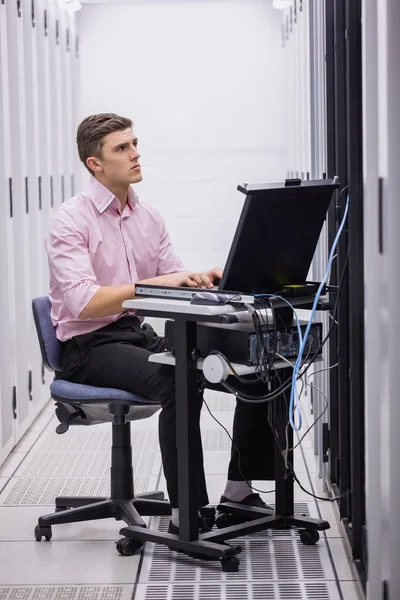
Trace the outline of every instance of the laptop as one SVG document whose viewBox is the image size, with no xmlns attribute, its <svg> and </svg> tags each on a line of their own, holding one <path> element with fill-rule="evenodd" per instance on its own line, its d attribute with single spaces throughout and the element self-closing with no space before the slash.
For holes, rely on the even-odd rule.
<svg viewBox="0 0 400 600">
<path fill-rule="evenodd" d="M 256 294 L 279 294 L 285 286 L 301 286 L 306 284 L 306 280 L 333 194 L 341 185 L 332 179 L 302 181 L 298 178 L 280 183 L 238 186 L 238 190 L 246 195 L 244 204 L 231 246 L 223 274 L 218 287 L 207 291 L 213 293 L 224 293 L 235 296 L 235 301 L 246 302 Z M 199 288 L 159 286 L 146 284 L 136 284 L 136 292 L 138 296 L 165 298 L 191 301 L 194 295 L 199 293 Z"/>
</svg>

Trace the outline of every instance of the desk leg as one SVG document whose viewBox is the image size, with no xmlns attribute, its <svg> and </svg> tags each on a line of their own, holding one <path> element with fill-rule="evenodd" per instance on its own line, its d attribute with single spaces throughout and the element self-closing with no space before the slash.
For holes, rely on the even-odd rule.
<svg viewBox="0 0 400 600">
<path fill-rule="evenodd" d="M 175 319 L 175 350 L 176 366 L 175 370 L 176 390 L 176 434 L 178 473 L 179 528 L 179 536 L 181 540 L 188 541 L 198 540 L 197 485 L 197 474 L 198 468 L 193 441 L 194 437 L 191 432 L 197 423 L 193 423 L 193 415 L 190 410 L 190 402 L 196 393 L 197 383 L 197 361 L 193 359 L 191 353 L 196 347 L 196 322 L 192 322 L 181 319 Z"/>
<path fill-rule="evenodd" d="M 273 401 L 273 421 L 278 436 L 280 448 L 275 441 L 275 470 L 276 490 L 275 494 L 276 500 L 276 514 L 282 516 L 289 516 L 294 514 L 294 483 L 292 474 L 286 472 L 284 459 L 280 449 L 286 448 L 286 426 L 288 419 L 288 407 L 286 403 L 284 395 L 281 395 Z M 293 430 L 289 425 L 288 432 L 288 440 L 289 448 L 293 448 Z M 291 376 L 291 370 L 284 369 L 281 376 L 282 382 Z M 288 453 L 288 460 L 293 466 L 293 451 Z M 289 403 L 290 395 L 290 390 L 286 391 L 287 404 Z"/>
</svg>

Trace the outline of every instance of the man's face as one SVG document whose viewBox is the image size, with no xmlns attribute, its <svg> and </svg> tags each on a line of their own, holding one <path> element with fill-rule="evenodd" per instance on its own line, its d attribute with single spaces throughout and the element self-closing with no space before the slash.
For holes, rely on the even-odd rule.
<svg viewBox="0 0 400 600">
<path fill-rule="evenodd" d="M 138 140 L 131 128 L 110 133 L 103 138 L 102 154 L 102 158 L 96 158 L 95 161 L 98 165 L 99 169 L 94 169 L 96 174 L 100 174 L 109 181 L 115 184 L 126 184 L 139 183 L 142 179 L 141 168 L 138 161 L 140 157 L 137 147 Z"/>
</svg>

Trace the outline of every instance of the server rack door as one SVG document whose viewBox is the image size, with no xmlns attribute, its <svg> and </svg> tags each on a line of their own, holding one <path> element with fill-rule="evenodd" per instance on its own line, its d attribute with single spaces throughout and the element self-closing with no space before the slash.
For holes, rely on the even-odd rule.
<svg viewBox="0 0 400 600">
<path fill-rule="evenodd" d="M 39 135 L 39 96 L 38 73 L 38 58 L 37 43 L 38 31 L 36 27 L 36 5 L 30 0 L 22 0 L 24 47 L 24 68 L 26 101 L 25 105 L 25 143 L 29 151 L 29 159 L 27 165 L 25 188 L 29 225 L 29 246 L 31 250 L 29 254 L 29 263 L 31 290 L 28 300 L 43 295 L 43 257 L 44 251 L 43 242 L 41 205 L 39 205 L 39 178 L 40 174 L 39 163 L 40 154 Z M 42 360 L 33 319 L 32 312 L 29 324 L 29 352 L 30 362 L 29 385 L 30 409 L 31 415 L 34 419 L 43 406 L 41 388 Z"/>
<path fill-rule="evenodd" d="M 364 184 L 364 240 L 369 240 L 364 245 L 365 311 L 365 397 L 366 467 L 366 517 L 368 550 L 367 579 L 367 593 L 369 598 L 380 598 L 382 594 L 382 562 L 389 559 L 383 555 L 388 551 L 384 537 L 381 486 L 381 468 L 382 446 L 384 442 L 380 427 L 382 407 L 383 386 L 381 364 L 382 349 L 381 334 L 382 321 L 381 316 L 384 262 L 386 257 L 383 243 L 382 200 L 379 193 L 382 186 L 380 176 L 379 153 L 378 95 L 379 91 L 378 76 L 378 12 L 376 3 L 365 0 L 363 6 L 363 118 L 364 130 L 363 134 Z"/>
<path fill-rule="evenodd" d="M 387 415 L 389 427 L 386 431 L 386 437 L 389 441 L 389 462 L 385 464 L 389 471 L 388 476 L 389 487 L 385 491 L 384 501 L 387 512 L 385 516 L 390 529 L 389 546 L 389 563 L 390 579 L 388 583 L 388 598 L 398 598 L 400 594 L 399 554 L 400 550 L 400 524 L 397 518 L 400 494 L 400 469 L 399 465 L 400 447 L 399 425 L 400 417 L 398 366 L 398 343 L 400 331 L 399 308 L 398 301 L 400 290 L 399 260 L 400 252 L 400 238 L 399 234 L 400 220 L 399 187 L 398 183 L 400 162 L 399 158 L 400 152 L 400 75 L 399 71 L 400 49 L 400 3 L 396 0 L 387 0 L 387 28 L 386 45 L 387 67 L 387 124 L 385 128 L 387 132 L 387 185 L 384 185 L 383 193 L 387 195 L 387 200 L 383 199 L 383 204 L 387 209 L 388 235 L 387 246 L 389 279 L 387 288 L 389 300 L 388 347 L 388 364 L 389 410 Z"/>
<path fill-rule="evenodd" d="M 0 312 L 2 316 L 0 352 L 0 465 L 16 443 L 13 401 L 14 397 L 15 375 L 14 314 L 13 251 L 12 201 L 10 197 L 11 179 L 10 146 L 9 86 L 9 81 L 7 54 L 7 44 L 8 40 L 6 22 L 6 8 L 4 4 L 0 4 L 0 281 Z"/>
<path fill-rule="evenodd" d="M 10 148 L 13 200 L 14 260 L 15 282 L 15 303 L 16 365 L 17 376 L 16 387 L 17 417 L 17 438 L 21 437 L 30 424 L 29 417 L 29 373 L 31 369 L 28 343 L 31 318 L 30 294 L 31 290 L 29 260 L 30 251 L 29 242 L 29 209 L 26 190 L 27 164 L 26 146 L 25 91 L 25 77 L 23 27 L 23 19 L 22 4 L 11 2 L 6 2 L 6 7 L 8 42 L 7 46 L 9 74 L 11 141 Z"/>
<path fill-rule="evenodd" d="M 39 142 L 39 171 L 38 182 L 40 210 L 42 225 L 42 233 L 41 248 L 44 248 L 44 237 L 47 231 L 49 219 L 52 211 L 51 206 L 52 201 L 50 175 L 51 177 L 51 156 L 52 152 L 51 143 L 52 109 L 50 95 L 51 78 L 50 69 L 50 41 L 48 33 L 48 0 L 37 0 L 36 9 L 37 49 L 38 94 Z M 41 398 L 44 403 L 49 397 L 49 384 L 51 380 L 51 374 L 41 366 Z M 42 288 L 44 296 L 48 293 L 49 285 L 47 254 L 43 251 L 42 260 Z"/>
<path fill-rule="evenodd" d="M 63 119 L 65 146 L 65 151 L 63 167 L 65 199 L 67 199 L 74 195 L 73 186 L 74 160 L 73 158 L 76 151 L 75 146 L 75 140 L 76 124 L 73 115 L 73 96 L 76 92 L 76 87 L 73 78 L 72 63 L 74 51 L 73 42 L 73 16 L 65 10 L 62 16 L 62 29 L 64 37 L 64 44 L 62 54 L 63 66 L 62 70 L 63 80 L 62 84 L 64 96 L 64 112 L 65 118 Z"/>
<path fill-rule="evenodd" d="M 57 3 L 49 1 L 47 5 L 47 11 L 48 17 L 47 21 L 49 44 L 49 60 L 51 84 L 50 89 L 51 115 L 51 128 L 50 132 L 51 138 L 50 146 L 51 150 L 51 172 L 50 176 L 51 194 L 51 208 L 55 210 L 61 205 L 61 117 L 60 61 L 60 35 L 59 8 Z"/>
</svg>

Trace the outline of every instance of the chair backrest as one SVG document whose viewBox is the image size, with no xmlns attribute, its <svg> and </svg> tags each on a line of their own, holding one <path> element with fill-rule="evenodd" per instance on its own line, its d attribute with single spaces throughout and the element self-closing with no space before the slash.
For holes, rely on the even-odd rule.
<svg viewBox="0 0 400 600">
<path fill-rule="evenodd" d="M 61 355 L 61 345 L 56 336 L 56 330 L 51 319 L 51 304 L 50 299 L 46 296 L 34 298 L 32 304 L 33 315 L 39 341 L 42 357 L 45 367 L 51 371 L 61 371 L 61 365 L 60 361 Z"/>
</svg>

